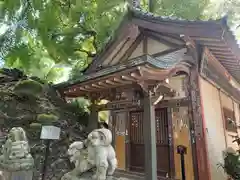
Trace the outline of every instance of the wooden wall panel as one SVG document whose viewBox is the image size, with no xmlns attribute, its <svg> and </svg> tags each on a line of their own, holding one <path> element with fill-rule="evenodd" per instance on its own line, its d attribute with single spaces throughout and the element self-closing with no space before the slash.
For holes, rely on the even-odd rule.
<svg viewBox="0 0 240 180">
<path fill-rule="evenodd" d="M 183 145 L 188 148 L 187 149 L 187 153 L 185 157 L 186 179 L 193 180 L 194 178 L 193 162 L 192 149 L 190 132 L 190 128 L 188 111 L 188 107 L 182 107 L 178 108 L 174 108 L 172 113 L 173 133 L 174 150 L 175 178 L 177 179 L 181 179 L 181 165 L 180 156 L 177 152 L 177 146 L 179 145 Z"/>
<path fill-rule="evenodd" d="M 162 43 L 151 38 L 149 38 L 147 39 L 148 47 L 148 54 L 152 55 L 153 54 L 162 52 L 170 49 L 171 47 L 168 46 L 163 44 Z"/>
<path fill-rule="evenodd" d="M 200 87 L 202 102 L 203 110 L 203 114 L 205 118 L 206 129 L 203 130 L 206 132 L 206 137 L 207 151 L 209 160 L 211 179 L 214 180 L 226 180 L 226 176 L 222 169 L 217 166 L 217 164 L 223 162 L 223 156 L 222 152 L 226 149 L 225 132 L 224 127 L 220 102 L 219 93 L 218 89 L 216 88 L 211 84 L 207 81 L 202 78 L 200 78 Z"/>
<path fill-rule="evenodd" d="M 118 168 L 124 170 L 126 169 L 126 155 L 125 138 L 126 125 L 127 113 L 125 112 L 117 112 L 115 115 L 116 126 L 115 127 L 115 149 L 118 162 Z"/>
</svg>

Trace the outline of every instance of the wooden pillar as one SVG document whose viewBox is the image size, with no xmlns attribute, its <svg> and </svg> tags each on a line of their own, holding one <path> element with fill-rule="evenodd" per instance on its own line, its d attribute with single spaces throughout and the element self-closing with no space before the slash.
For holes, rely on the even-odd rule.
<svg viewBox="0 0 240 180">
<path fill-rule="evenodd" d="M 98 111 L 96 107 L 96 105 L 97 104 L 93 103 L 92 104 L 90 107 L 90 114 L 88 122 L 88 128 L 86 128 L 90 131 L 91 131 L 98 128 Z"/>
<path fill-rule="evenodd" d="M 197 173 L 198 177 L 195 177 L 195 179 L 204 180 L 210 180 L 210 171 L 207 147 L 205 129 L 206 129 L 205 125 L 205 121 L 201 99 L 200 88 L 199 83 L 199 75 L 196 67 L 192 67 L 190 74 L 190 95 L 192 106 L 192 112 L 195 136 L 196 149 L 197 163 L 197 167 L 198 172 Z"/>
<path fill-rule="evenodd" d="M 112 146 L 115 147 L 115 138 L 116 134 L 115 133 L 116 123 L 115 112 L 112 110 L 111 109 L 110 114 L 108 124 L 110 127 L 109 127 L 112 133 Z"/>
<path fill-rule="evenodd" d="M 143 100 L 144 106 L 144 113 L 143 128 L 145 152 L 145 179 L 148 180 L 157 180 L 157 161 L 156 142 L 156 129 L 155 112 L 155 108 L 151 99 L 151 93 L 149 92 L 145 92 L 144 95 L 144 102 Z"/>
</svg>

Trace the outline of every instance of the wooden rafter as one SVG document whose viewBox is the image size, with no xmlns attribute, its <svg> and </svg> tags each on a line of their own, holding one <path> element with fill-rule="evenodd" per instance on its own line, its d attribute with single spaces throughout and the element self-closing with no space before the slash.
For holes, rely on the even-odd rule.
<svg viewBox="0 0 240 180">
<path fill-rule="evenodd" d="M 158 33 L 157 33 L 150 31 L 144 31 L 144 34 L 147 34 L 145 35 L 157 41 L 166 45 L 167 46 L 169 46 L 175 48 L 183 45 L 184 44 L 186 43 L 184 42 L 179 40 L 179 39 L 177 40 L 173 38 L 162 35 L 161 35 Z"/>
<path fill-rule="evenodd" d="M 127 75 L 123 75 L 122 77 L 121 75 L 121 78 L 129 81 L 136 82 L 136 79 L 133 78 Z"/>
<path fill-rule="evenodd" d="M 116 85 L 122 85 L 111 80 L 106 80 L 105 82 L 108 84 L 116 86 L 114 85 L 118 86 Z"/>
<path fill-rule="evenodd" d="M 123 62 L 127 60 L 132 54 L 137 47 L 141 42 L 143 39 L 143 35 L 141 32 L 140 34 L 131 45 L 129 48 L 122 57 L 121 56 L 120 62 Z"/>
<path fill-rule="evenodd" d="M 125 46 L 129 41 L 131 39 L 129 38 L 129 37 L 125 39 L 127 40 L 124 40 L 123 44 L 122 44 L 115 54 L 114 53 L 113 57 L 109 58 L 110 57 L 105 58 L 108 60 L 103 61 L 103 64 L 108 64 L 112 62 L 118 54 Z"/>
<path fill-rule="evenodd" d="M 129 84 L 129 82 L 132 83 L 132 81 L 124 80 L 120 77 L 114 77 L 113 80 L 115 82 L 125 84 Z"/>
</svg>

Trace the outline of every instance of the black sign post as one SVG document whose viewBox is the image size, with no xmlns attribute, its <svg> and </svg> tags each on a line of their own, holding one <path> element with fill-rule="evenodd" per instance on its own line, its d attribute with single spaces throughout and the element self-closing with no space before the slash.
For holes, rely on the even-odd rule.
<svg viewBox="0 0 240 180">
<path fill-rule="evenodd" d="M 182 180 L 186 180 L 185 169 L 185 157 L 184 156 L 187 152 L 187 148 L 185 146 L 181 145 L 180 145 L 178 146 L 177 147 L 177 153 L 180 154 L 181 164 L 181 168 Z"/>
<path fill-rule="evenodd" d="M 46 175 L 47 161 L 48 157 L 50 153 L 50 141 L 52 140 L 46 140 L 46 149 L 44 161 L 42 173 L 42 180 L 45 180 Z"/>
<path fill-rule="evenodd" d="M 50 153 L 50 144 L 51 140 L 58 140 L 60 137 L 60 128 L 53 126 L 43 126 L 42 128 L 41 135 L 41 139 L 46 140 L 46 149 L 44 162 L 43 166 L 42 175 L 42 180 L 45 180 L 46 176 L 47 161 Z"/>
</svg>

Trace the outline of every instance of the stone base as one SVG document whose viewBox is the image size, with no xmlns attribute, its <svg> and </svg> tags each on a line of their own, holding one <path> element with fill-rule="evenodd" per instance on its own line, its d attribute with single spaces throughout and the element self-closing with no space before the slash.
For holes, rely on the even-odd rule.
<svg viewBox="0 0 240 180">
<path fill-rule="evenodd" d="M 0 169 L 4 169 L 3 170 L 11 172 L 29 170 L 33 169 L 34 165 L 34 158 L 33 160 L 32 156 L 28 156 L 28 157 L 21 159 L 8 159 L 6 160 L 2 157 L 0 157 Z"/>
<path fill-rule="evenodd" d="M 74 176 L 69 173 L 65 174 L 61 179 L 62 180 L 97 180 L 93 178 L 92 179 L 93 173 L 91 172 L 88 172 L 84 173 L 80 176 L 78 177 Z M 126 180 L 124 179 L 118 178 L 111 176 L 107 176 L 106 180 Z"/>
<path fill-rule="evenodd" d="M 33 176 L 33 171 L 18 171 L 10 172 L 4 171 L 2 172 L 3 180 L 17 180 L 15 179 L 20 180 L 32 180 Z"/>
</svg>

